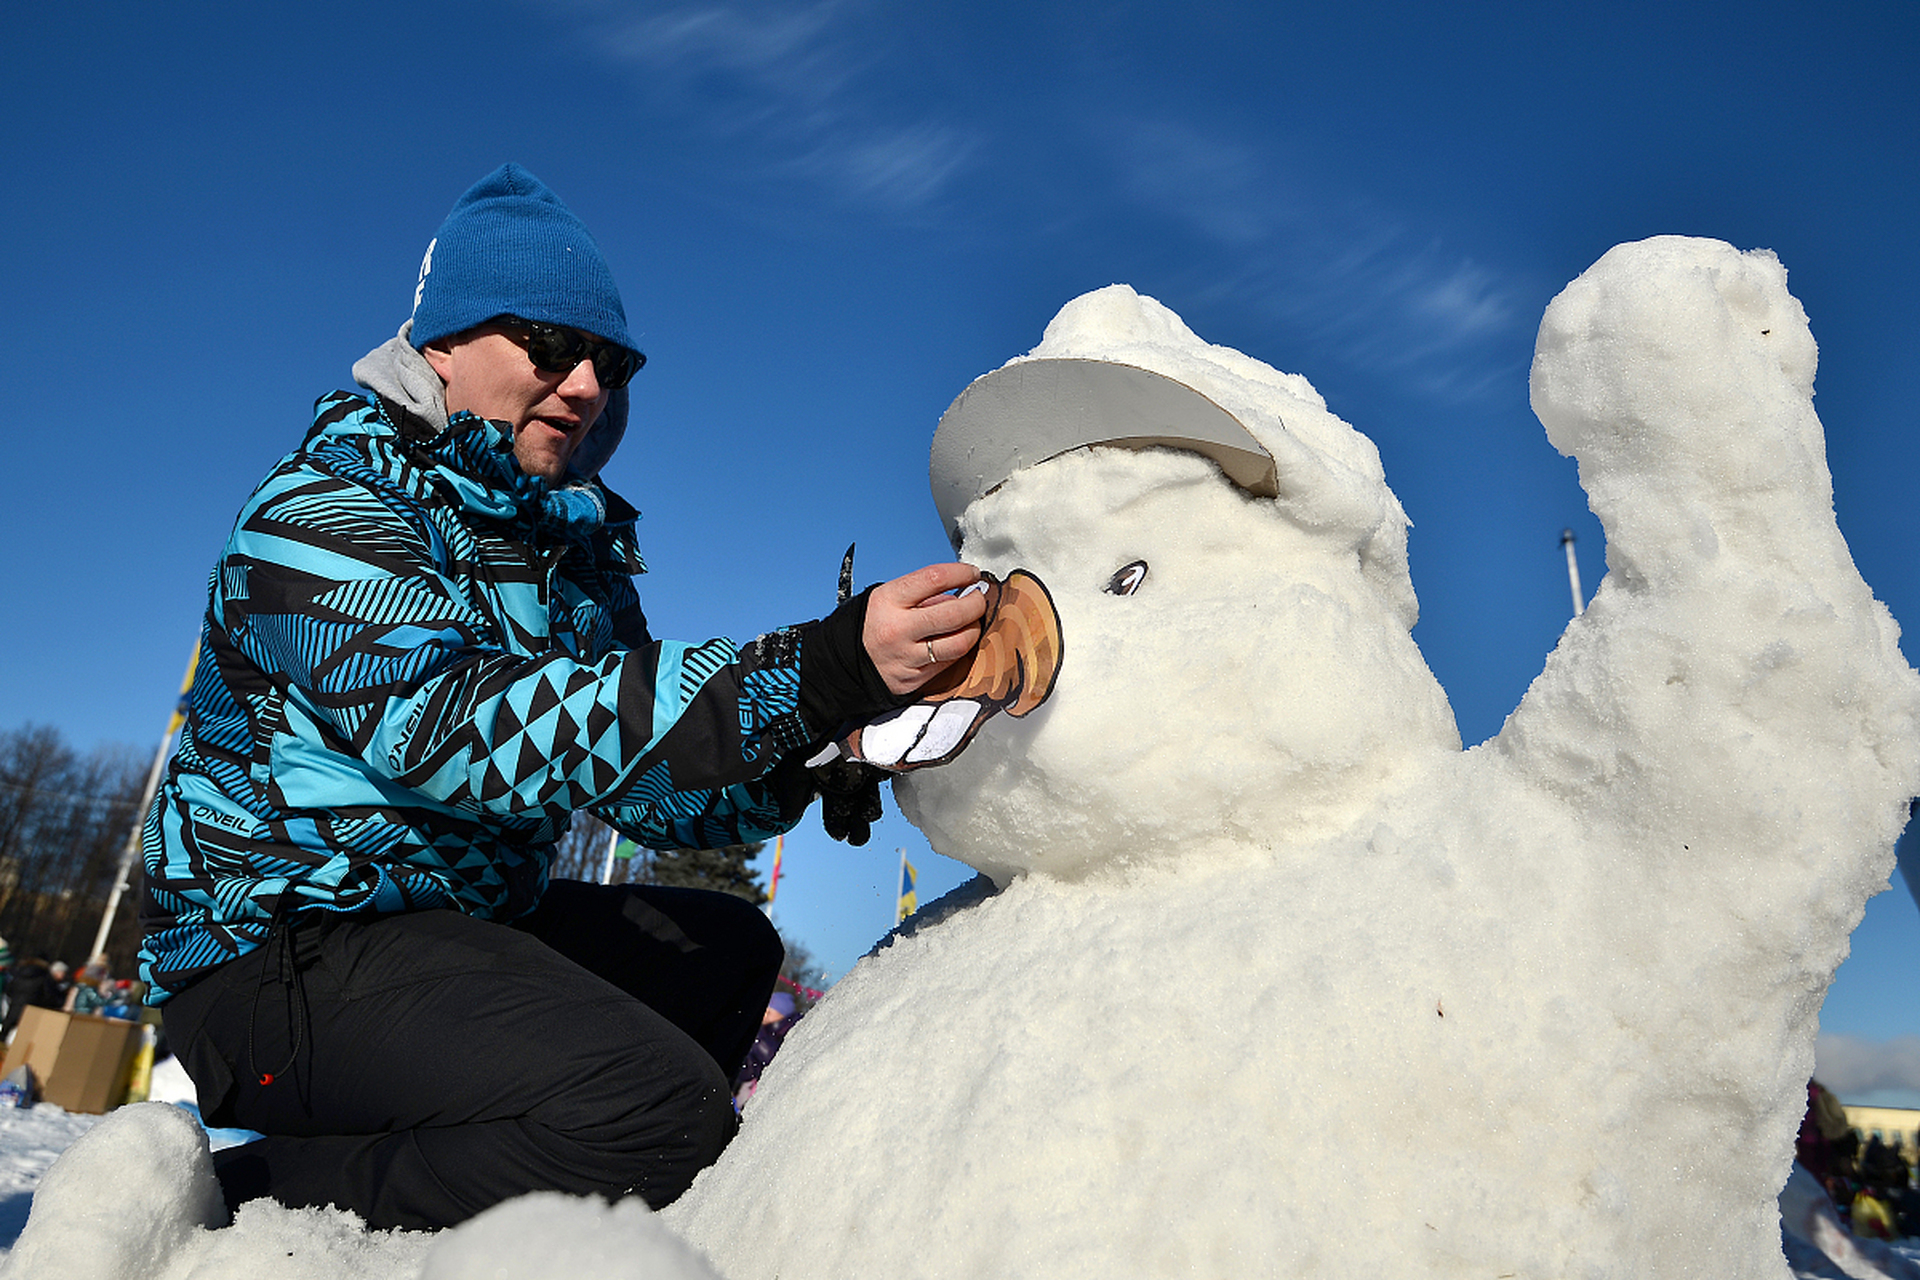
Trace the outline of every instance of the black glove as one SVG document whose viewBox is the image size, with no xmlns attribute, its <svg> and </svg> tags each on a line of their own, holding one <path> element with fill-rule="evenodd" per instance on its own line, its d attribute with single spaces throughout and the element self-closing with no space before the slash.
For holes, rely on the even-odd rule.
<svg viewBox="0 0 1920 1280">
<path fill-rule="evenodd" d="M 889 776 L 886 771 L 841 757 L 811 771 L 822 798 L 822 821 L 828 836 L 857 847 L 865 845 L 870 837 L 872 824 L 884 816 L 879 787 L 881 780 Z"/>
<path fill-rule="evenodd" d="M 784 757 L 756 783 L 776 802 L 781 819 L 788 824 L 797 823 L 818 792 L 818 783 L 813 771 L 805 767 L 801 753 L 796 752 Z"/>
</svg>

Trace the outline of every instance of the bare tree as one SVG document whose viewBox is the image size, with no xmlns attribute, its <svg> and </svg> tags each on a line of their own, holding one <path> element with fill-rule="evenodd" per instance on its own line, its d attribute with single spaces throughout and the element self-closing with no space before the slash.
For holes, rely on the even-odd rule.
<svg viewBox="0 0 1920 1280">
<path fill-rule="evenodd" d="M 598 882 L 602 879 L 611 829 L 588 814 L 576 814 L 572 827 L 557 845 L 550 864 L 550 873 L 553 878 L 582 880 Z M 613 882 L 625 882 L 627 861 L 616 861 Z"/>
<path fill-rule="evenodd" d="M 0 734 L 0 929 L 20 956 L 35 954 L 84 964 L 117 871 L 119 855 L 131 830 L 144 779 L 140 764 L 127 748 L 107 748 L 80 758 L 53 728 L 30 725 Z M 131 973 L 136 959 L 137 931 L 130 917 L 109 935 L 108 956 L 115 973 Z"/>
<path fill-rule="evenodd" d="M 817 1000 L 816 992 L 823 992 L 829 983 L 824 969 L 809 948 L 783 931 L 781 937 L 786 949 L 786 956 L 781 969 L 781 975 L 791 986 L 799 1011 L 803 1012 Z"/>
</svg>

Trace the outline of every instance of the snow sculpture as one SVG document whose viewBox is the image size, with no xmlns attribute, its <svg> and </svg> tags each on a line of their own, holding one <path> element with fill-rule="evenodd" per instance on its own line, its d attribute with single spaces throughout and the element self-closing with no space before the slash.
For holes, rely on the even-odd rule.
<svg viewBox="0 0 1920 1280">
<path fill-rule="evenodd" d="M 40 1181 L 27 1222 L 0 1272 L 8 1280 L 77 1280 L 81 1277 L 160 1277 L 180 1252 L 228 1219 L 203 1131 L 183 1109 L 153 1102 L 122 1107 L 110 1120 L 80 1135 Z M 144 1175 L 134 1195 L 126 1195 L 129 1167 Z"/>
<path fill-rule="evenodd" d="M 1068 304 L 1028 360 L 1092 359 L 1143 368 L 1206 395 L 1273 458 L 1273 497 L 1256 496 L 1197 453 L 1093 448 L 1033 462 L 959 514 L 963 555 L 997 574 L 1027 567 L 1051 588 L 1069 653 L 1051 702 L 1023 719 L 996 717 L 956 761 L 900 780 L 900 802 L 938 848 L 987 874 L 924 912 L 859 964 L 786 1043 L 728 1152 L 665 1217 L 733 1279 L 906 1276 L 1783 1276 L 1778 1214 L 1824 989 L 1871 892 L 1884 885 L 1908 797 L 1920 789 L 1920 680 L 1897 651 L 1895 624 L 1858 576 L 1834 520 L 1820 426 L 1810 405 L 1816 346 L 1772 254 L 1665 237 L 1614 249 L 1552 302 L 1537 340 L 1532 401 L 1555 447 L 1573 455 L 1608 538 L 1608 575 L 1495 740 L 1461 752 L 1446 701 L 1414 648 L 1402 518 L 1371 444 L 1332 414 L 1305 380 L 1201 341 L 1161 305 L 1116 285 Z M 1104 590 L 1128 567 L 1132 594 Z"/>
</svg>

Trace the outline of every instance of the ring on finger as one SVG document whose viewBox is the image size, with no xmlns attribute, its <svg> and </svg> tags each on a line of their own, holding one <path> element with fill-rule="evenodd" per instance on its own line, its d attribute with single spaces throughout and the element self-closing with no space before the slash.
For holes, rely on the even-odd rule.
<svg viewBox="0 0 1920 1280">
<path fill-rule="evenodd" d="M 925 642 L 928 659 L 928 665 L 937 665 L 939 660 L 935 651 L 932 640 L 929 637 Z"/>
</svg>

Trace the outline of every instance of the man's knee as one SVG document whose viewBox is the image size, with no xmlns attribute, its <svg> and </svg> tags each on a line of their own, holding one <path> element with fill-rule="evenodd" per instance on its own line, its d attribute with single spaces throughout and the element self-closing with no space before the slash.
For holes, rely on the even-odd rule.
<svg viewBox="0 0 1920 1280">
<path fill-rule="evenodd" d="M 639 1195 L 656 1210 L 681 1195 L 699 1173 L 717 1160 L 739 1128 L 727 1079 L 703 1052 L 675 1064 L 673 1083 L 662 1092 L 658 1064 L 631 1063 L 632 1089 L 627 1106 L 607 1105 L 610 1100 L 602 1094 L 598 1114 L 549 1131 L 558 1188 L 578 1194 Z M 624 1074 L 616 1067 L 609 1075 Z"/>
<path fill-rule="evenodd" d="M 685 1115 L 684 1137 L 645 1156 L 637 1177 L 627 1188 L 642 1197 L 652 1209 L 661 1209 L 684 1193 L 699 1173 L 716 1162 L 739 1128 L 729 1089 L 719 1088 L 705 1093 Z"/>
</svg>

